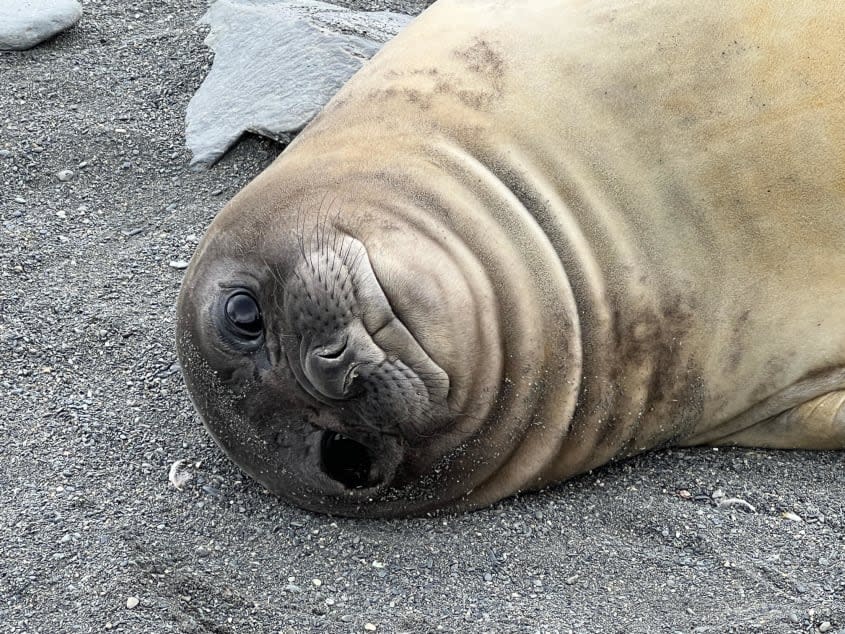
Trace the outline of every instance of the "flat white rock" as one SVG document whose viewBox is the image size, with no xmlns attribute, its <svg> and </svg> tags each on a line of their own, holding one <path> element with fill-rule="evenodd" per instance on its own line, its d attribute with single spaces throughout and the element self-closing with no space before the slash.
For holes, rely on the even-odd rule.
<svg viewBox="0 0 845 634">
<path fill-rule="evenodd" d="M 217 0 L 200 21 L 212 29 L 204 42 L 214 50 L 215 58 L 211 70 L 189 103 L 186 116 L 186 142 L 193 155 L 192 164 L 213 165 L 244 132 L 252 132 L 286 143 L 313 118 L 348 79 L 373 55 L 411 20 L 411 16 L 389 12 L 358 12 L 314 0 Z"/>
<path fill-rule="evenodd" d="M 0 0 L 0 50 L 22 50 L 30 48 L 77 23 L 82 14 L 82 5 L 76 0 Z"/>
</svg>

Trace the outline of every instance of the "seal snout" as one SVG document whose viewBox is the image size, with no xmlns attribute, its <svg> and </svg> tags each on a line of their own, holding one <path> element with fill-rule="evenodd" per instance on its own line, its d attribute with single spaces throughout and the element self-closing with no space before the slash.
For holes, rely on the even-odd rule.
<svg viewBox="0 0 845 634">
<path fill-rule="evenodd" d="M 372 340 L 360 322 L 353 322 L 328 337 L 303 338 L 300 347 L 300 361 L 303 373 L 315 390 L 328 399 L 336 400 L 349 399 L 360 393 L 361 387 L 356 380 L 359 367 L 366 364 L 379 365 L 387 356 Z"/>
</svg>

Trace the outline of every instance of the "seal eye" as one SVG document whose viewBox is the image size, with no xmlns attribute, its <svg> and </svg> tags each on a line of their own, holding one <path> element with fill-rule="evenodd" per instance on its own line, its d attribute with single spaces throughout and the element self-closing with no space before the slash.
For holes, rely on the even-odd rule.
<svg viewBox="0 0 845 634">
<path fill-rule="evenodd" d="M 227 320 L 237 335 L 252 339 L 258 338 L 263 332 L 263 323 L 260 309 L 256 301 L 249 293 L 240 292 L 233 295 L 227 300 L 225 308 Z"/>
</svg>

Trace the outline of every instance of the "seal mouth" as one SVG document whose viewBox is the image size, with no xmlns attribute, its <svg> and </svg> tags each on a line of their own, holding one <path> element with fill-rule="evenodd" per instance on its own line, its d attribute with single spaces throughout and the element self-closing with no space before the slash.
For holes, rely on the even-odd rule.
<svg viewBox="0 0 845 634">
<path fill-rule="evenodd" d="M 328 477 L 349 489 L 372 488 L 381 483 L 374 459 L 369 449 L 361 443 L 334 431 L 324 431 L 320 443 L 320 468 Z"/>
</svg>

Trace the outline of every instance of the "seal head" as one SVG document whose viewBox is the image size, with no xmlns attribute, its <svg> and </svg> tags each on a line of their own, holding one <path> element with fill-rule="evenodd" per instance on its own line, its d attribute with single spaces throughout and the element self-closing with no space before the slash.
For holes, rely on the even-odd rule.
<svg viewBox="0 0 845 634">
<path fill-rule="evenodd" d="M 476 454 L 461 447 L 470 436 L 477 435 L 500 387 L 502 360 L 493 294 L 473 291 L 490 283 L 478 278 L 480 269 L 406 225 L 397 213 L 386 223 L 371 213 L 341 214 L 340 210 L 313 214 L 314 222 L 309 226 L 299 204 L 289 204 L 288 231 L 274 230 L 280 214 L 251 213 L 250 230 L 228 231 L 229 223 L 241 222 L 253 189 L 248 188 L 220 214 L 195 255 L 180 295 L 177 324 L 178 349 L 189 391 L 212 436 L 235 461 L 270 490 L 310 509 L 350 514 L 394 515 L 443 506 L 445 497 L 465 495 L 467 481 L 453 477 L 462 460 L 480 461 Z"/>
</svg>

